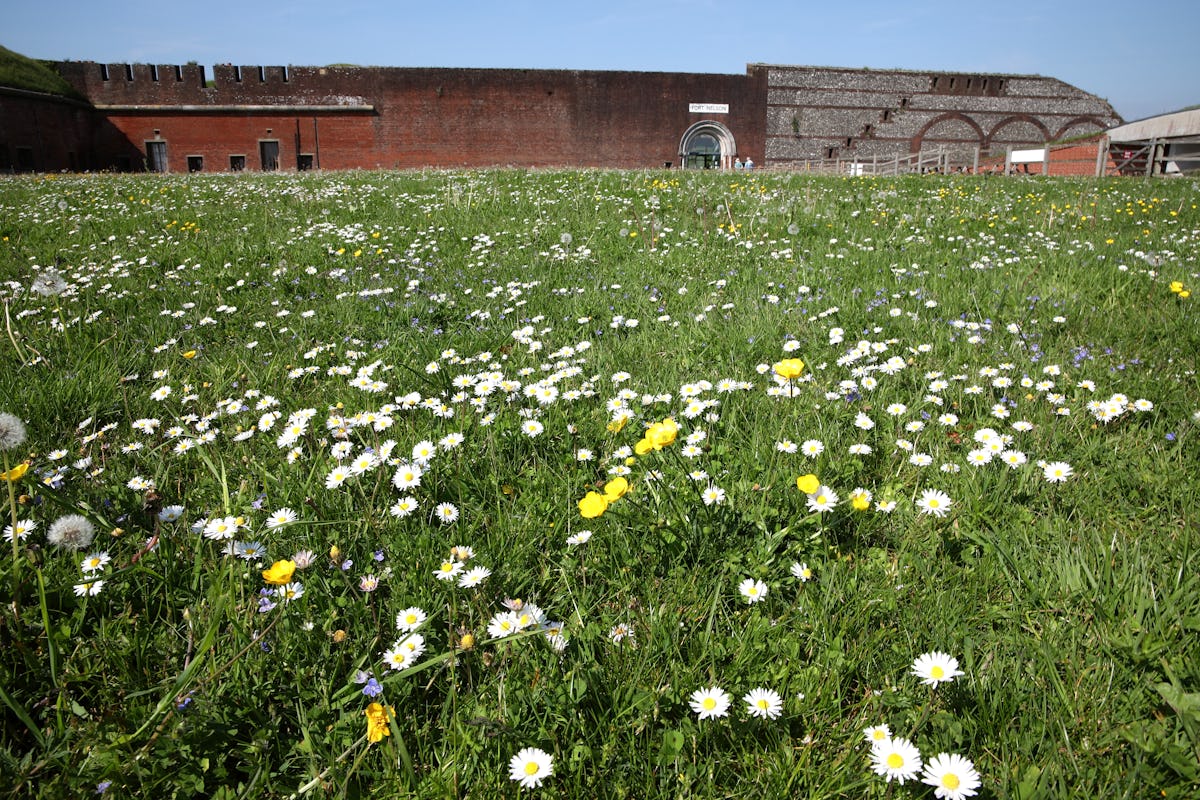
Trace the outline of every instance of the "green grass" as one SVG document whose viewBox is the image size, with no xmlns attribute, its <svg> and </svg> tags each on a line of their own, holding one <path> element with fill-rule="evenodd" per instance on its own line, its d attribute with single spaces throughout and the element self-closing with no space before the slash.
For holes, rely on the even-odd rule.
<svg viewBox="0 0 1200 800">
<path fill-rule="evenodd" d="M 852 179 L 648 172 L 430 172 L 0 179 L 0 288 L 9 321 L 0 339 L 0 410 L 24 420 L 28 438 L 3 451 L 5 469 L 29 460 L 4 516 L 38 526 L 2 558 L 0 767 L 16 797 L 106 796 L 157 797 L 749 797 L 933 797 L 919 778 L 898 786 L 874 774 L 863 730 L 882 723 L 932 756 L 960 753 L 981 773 L 980 798 L 1193 797 L 1200 789 L 1200 545 L 1195 516 L 1199 333 L 1193 297 L 1200 244 L 1195 182 L 988 180 L 965 177 Z M 391 462 L 326 489 L 334 470 L 370 452 L 400 462 L 423 440 L 437 449 L 414 488 L 397 490 Z M 400 610 L 422 609 L 424 651 L 406 671 L 387 668 Z M 563 640 L 535 626 L 509 638 L 488 633 L 507 598 L 540 606 Z M 396 716 L 382 742 L 369 744 L 360 671 L 373 675 Z M 553 756 L 553 774 L 535 791 L 509 780 L 509 760 L 527 746 Z M 293 575 L 303 594 L 287 603 L 261 572 L 305 549 L 314 562 Z M 459 545 L 491 573 L 472 589 L 434 577 Z M 74 552 L 46 538 L 65 514 L 81 514 L 96 528 L 94 541 Z M 964 674 L 931 688 L 910 671 L 920 654 L 949 653 Z M 621 471 L 631 491 L 588 520 L 576 504 Z M 1000 447 L 1026 463 L 971 465 L 984 428 L 1012 437 Z M 701 720 L 688 705 L 694 691 L 715 685 L 731 695 L 727 716 Z M 841 498 L 831 512 L 813 513 L 795 481 L 810 472 Z M 740 698 L 758 686 L 781 695 L 778 719 L 753 719 Z M 672 417 L 680 429 L 674 442 L 635 456 L 646 427 Z M 771 366 L 789 356 L 806 362 L 802 380 L 779 387 Z M 228 541 L 205 536 L 199 522 L 232 517 L 245 525 Z M 944 517 L 921 512 L 928 489 L 951 498 Z M 60 295 L 30 291 L 53 268 L 64 280 Z M 737 587 L 749 578 L 768 588 L 761 602 L 748 603 Z M 1071 477 L 1051 483 L 1038 463 L 1066 462 Z M 253 558 L 224 554 L 232 541 L 262 544 Z M 80 561 L 102 551 L 112 560 L 89 578 Z M 786 443 L 820 442 L 821 453 L 787 452 Z M 287 507 L 298 520 L 270 528 L 269 517 Z M 404 496 L 419 505 L 408 517 L 389 511 Z M 434 516 L 441 502 L 458 510 L 452 524 Z M 872 495 L 866 511 L 851 507 L 856 489 Z M 158 510 L 178 505 L 181 519 L 164 523 Z M 75 587 L 102 578 L 94 596 Z"/>
<path fill-rule="evenodd" d="M 8 87 L 62 96 L 74 99 L 82 99 L 77 92 L 48 64 L 25 56 L 0 46 L 0 86 Z"/>
</svg>

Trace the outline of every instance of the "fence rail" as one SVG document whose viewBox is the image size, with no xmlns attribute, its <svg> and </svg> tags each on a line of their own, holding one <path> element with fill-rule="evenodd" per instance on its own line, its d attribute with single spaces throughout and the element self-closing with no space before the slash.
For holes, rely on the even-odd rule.
<svg viewBox="0 0 1200 800">
<path fill-rule="evenodd" d="M 796 160 L 783 164 L 770 165 L 769 170 L 862 176 L 962 172 L 977 172 L 981 156 L 980 150 L 977 146 L 972 150 L 949 149 L 925 150 L 913 154 L 870 157 Z"/>
<path fill-rule="evenodd" d="M 1179 137 L 1166 140 L 1155 139 L 1128 143 L 1109 143 L 1104 136 L 1064 143 L 1048 143 L 1036 149 L 1007 148 L 1004 152 L 983 153 L 981 149 L 941 148 L 905 155 L 799 160 L 771 164 L 767 170 L 860 176 L 942 173 L 954 172 L 1072 176 L 1162 176 L 1200 172 L 1200 137 Z"/>
<path fill-rule="evenodd" d="M 1188 173 L 1200 170 L 1200 137 L 1176 137 L 1166 140 L 1155 138 L 1133 142 L 1113 142 L 1108 144 L 1109 155 L 1117 174 L 1150 176 Z"/>
</svg>

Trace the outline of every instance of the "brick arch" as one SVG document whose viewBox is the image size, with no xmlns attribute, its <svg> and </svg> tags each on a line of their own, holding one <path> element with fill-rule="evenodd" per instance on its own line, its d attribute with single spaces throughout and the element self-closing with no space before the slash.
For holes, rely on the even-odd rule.
<svg viewBox="0 0 1200 800">
<path fill-rule="evenodd" d="M 1035 117 L 1027 114 L 1019 114 L 1007 117 L 996 124 L 988 135 L 985 143 L 990 147 L 995 140 L 998 132 L 1007 127 L 1022 123 L 1031 125 L 1040 132 L 1040 139 L 1037 143 L 1043 143 L 1050 140 L 1050 134 L 1044 123 Z M 1036 143 L 1023 141 L 1020 143 Z"/>
<path fill-rule="evenodd" d="M 944 123 L 951 122 L 959 122 L 966 125 L 975 132 L 976 139 L 973 143 L 960 139 L 953 140 L 965 144 L 982 145 L 986 138 L 981 126 L 971 118 L 959 112 L 947 112 L 932 119 L 923 126 L 913 138 L 910 145 L 911 152 L 919 152 L 925 139 L 934 128 Z"/>
<path fill-rule="evenodd" d="M 690 126 L 684 133 L 680 140 L 679 147 L 679 153 L 681 166 L 685 163 L 691 140 L 697 136 L 706 134 L 715 138 L 720 146 L 722 168 L 731 168 L 737 152 L 735 139 L 731 131 L 723 124 L 714 120 L 702 120 Z"/>
<path fill-rule="evenodd" d="M 1099 133 L 1107 130 L 1109 126 L 1104 121 L 1093 116 L 1081 116 L 1070 120 L 1055 132 L 1053 139 L 1057 140 L 1073 136 L 1094 133 Z M 1075 130 L 1085 126 L 1092 130 Z"/>
</svg>

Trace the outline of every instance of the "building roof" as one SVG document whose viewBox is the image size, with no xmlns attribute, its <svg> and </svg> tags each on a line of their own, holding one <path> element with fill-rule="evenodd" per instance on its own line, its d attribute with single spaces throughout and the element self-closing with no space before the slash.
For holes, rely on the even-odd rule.
<svg viewBox="0 0 1200 800">
<path fill-rule="evenodd" d="M 1111 142 L 1124 142 L 1143 141 L 1155 138 L 1159 139 L 1200 136 L 1200 107 L 1152 117 L 1128 123 L 1109 129 L 1107 134 Z"/>
</svg>

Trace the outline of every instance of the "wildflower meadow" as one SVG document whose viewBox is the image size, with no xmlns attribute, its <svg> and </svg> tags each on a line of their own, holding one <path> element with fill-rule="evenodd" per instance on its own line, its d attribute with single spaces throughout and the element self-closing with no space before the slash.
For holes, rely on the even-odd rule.
<svg viewBox="0 0 1200 800">
<path fill-rule="evenodd" d="M 1190 798 L 1200 794 L 1200 536 L 1197 525 L 1200 211 L 1198 182 L 974 177 L 831 178 L 790 173 L 501 171 L 309 174 L 18 176 L 0 177 L 0 447 L 5 539 L 0 545 L 0 796 L 15 798 L 590 797 L 603 798 Z"/>
</svg>

